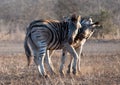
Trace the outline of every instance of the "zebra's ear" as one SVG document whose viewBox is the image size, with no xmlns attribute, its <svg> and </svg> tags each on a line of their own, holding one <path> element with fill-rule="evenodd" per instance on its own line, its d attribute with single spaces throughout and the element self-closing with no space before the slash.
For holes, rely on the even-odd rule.
<svg viewBox="0 0 120 85">
<path fill-rule="evenodd" d="M 79 15 L 77 19 L 77 21 L 81 21 L 81 16 Z"/>
<path fill-rule="evenodd" d="M 74 13 L 71 17 L 71 21 L 76 22 L 77 20 L 77 15 Z"/>
<path fill-rule="evenodd" d="M 77 14 L 74 13 L 71 17 L 71 21 L 76 22 L 76 21 L 80 21 L 81 20 L 81 16 L 79 15 L 78 17 Z"/>
</svg>

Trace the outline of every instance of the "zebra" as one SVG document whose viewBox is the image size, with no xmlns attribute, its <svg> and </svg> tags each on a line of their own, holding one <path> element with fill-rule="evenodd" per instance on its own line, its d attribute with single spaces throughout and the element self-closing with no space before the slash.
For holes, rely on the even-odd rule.
<svg viewBox="0 0 120 85">
<path fill-rule="evenodd" d="M 47 77 L 47 74 L 44 67 L 44 63 L 45 55 L 48 60 L 47 62 L 49 63 L 51 62 L 47 55 L 49 55 L 49 50 L 53 50 L 62 49 L 60 48 L 67 50 L 73 57 L 73 72 L 75 75 L 76 71 L 77 65 L 77 60 L 78 56 L 76 52 L 72 46 L 71 45 L 74 40 L 74 39 L 76 36 L 79 28 L 80 30 L 81 26 L 80 22 L 81 16 L 79 15 L 78 17 L 76 14 L 72 14 L 74 15 L 70 16 L 70 20 L 67 22 L 55 20 L 37 20 L 31 23 L 27 29 L 27 30 L 24 43 L 24 47 L 26 56 L 27 56 L 28 64 L 28 66 L 31 60 L 31 52 L 32 49 L 34 57 L 34 61 L 38 68 L 38 70 L 41 76 L 43 76 Z M 30 46 L 31 48 L 31 50 L 30 51 Z"/>
<path fill-rule="evenodd" d="M 79 58 L 78 57 L 77 66 L 79 73 L 80 71 L 80 60 L 82 52 L 83 46 L 85 44 L 86 40 L 90 38 L 94 32 L 96 30 L 94 29 L 100 26 L 99 22 L 93 22 L 92 18 L 90 17 L 86 17 L 88 18 L 82 18 L 80 22 L 82 26 L 82 28 L 78 30 L 77 36 L 75 38 L 73 43 L 72 44 L 72 45 L 77 53 Z M 61 62 L 60 69 L 59 70 L 60 74 L 64 75 L 63 67 L 65 63 L 65 60 L 67 52 L 65 49 L 62 49 L 62 53 Z M 68 69 L 67 73 L 70 73 L 72 69 L 72 60 L 71 58 L 70 63 L 68 66 Z M 66 22 L 69 21 L 69 17 L 65 17 L 67 18 L 64 18 Z M 51 53 L 49 57 L 51 57 L 54 51 L 52 49 L 51 52 L 49 53 Z"/>
<path fill-rule="evenodd" d="M 92 18 L 90 17 L 86 18 L 82 18 L 80 22 L 82 26 L 82 28 L 78 30 L 78 33 L 74 40 L 74 43 L 73 41 L 72 45 L 77 53 L 78 55 L 77 68 L 80 73 L 80 64 L 81 56 L 84 43 L 85 45 L 86 40 L 88 40 L 93 34 L 96 28 L 100 28 L 102 26 L 98 23 L 100 22 L 93 22 Z M 59 72 L 64 75 L 63 67 L 65 63 L 65 57 L 66 59 L 67 50 L 66 52 L 63 48 L 62 53 L 62 55 L 60 68 Z M 72 58 L 70 61 L 70 65 L 69 63 L 67 73 L 70 73 L 72 69 L 71 70 L 72 64 Z"/>
</svg>

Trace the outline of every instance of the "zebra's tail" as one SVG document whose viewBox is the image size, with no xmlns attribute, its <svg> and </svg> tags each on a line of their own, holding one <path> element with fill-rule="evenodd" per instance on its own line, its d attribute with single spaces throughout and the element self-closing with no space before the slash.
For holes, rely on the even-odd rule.
<svg viewBox="0 0 120 85">
<path fill-rule="evenodd" d="M 28 65 L 29 66 L 31 62 L 31 56 L 32 58 L 31 53 L 31 52 L 27 42 L 28 41 L 28 37 L 27 34 L 25 38 L 24 45 L 25 53 L 27 57 Z"/>
</svg>

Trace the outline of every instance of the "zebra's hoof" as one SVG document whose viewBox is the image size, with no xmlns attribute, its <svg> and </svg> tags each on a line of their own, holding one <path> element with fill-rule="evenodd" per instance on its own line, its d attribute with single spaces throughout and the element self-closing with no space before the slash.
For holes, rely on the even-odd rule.
<svg viewBox="0 0 120 85">
<path fill-rule="evenodd" d="M 51 75 L 54 76 L 52 75 L 57 75 L 57 73 L 56 72 L 52 72 Z"/>
<path fill-rule="evenodd" d="M 43 76 L 46 78 L 50 78 L 50 76 L 48 75 Z"/>
<path fill-rule="evenodd" d="M 78 72 L 74 71 L 72 72 L 75 76 L 79 76 Z"/>
<path fill-rule="evenodd" d="M 67 73 L 70 74 L 70 70 L 67 70 Z"/>
<path fill-rule="evenodd" d="M 75 75 L 78 73 L 75 71 L 71 72 Z"/>
<path fill-rule="evenodd" d="M 64 77 L 65 75 L 66 74 L 62 71 L 61 70 L 60 75 Z"/>
</svg>

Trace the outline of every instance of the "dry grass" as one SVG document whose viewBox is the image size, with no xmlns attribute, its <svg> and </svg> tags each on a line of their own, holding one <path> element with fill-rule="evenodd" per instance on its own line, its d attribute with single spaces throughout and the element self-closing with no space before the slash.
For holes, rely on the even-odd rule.
<svg viewBox="0 0 120 85">
<path fill-rule="evenodd" d="M 90 55 L 88 54 L 82 57 L 81 64 L 81 74 L 77 75 L 79 76 L 69 75 L 68 76 L 67 72 L 65 77 L 60 76 L 59 73 L 56 75 L 51 75 L 51 78 L 47 78 L 47 79 L 40 77 L 37 69 L 33 61 L 30 66 L 31 67 L 27 67 L 27 61 L 25 56 L 23 53 L 16 55 L 18 54 L 12 55 L 14 54 L 5 55 L 1 55 L 0 58 L 0 85 L 120 85 L 120 53 L 112 53 L 108 55 L 106 50 L 106 53 L 102 54 L 103 55 L 98 54 L 94 55 Z M 57 56 L 60 56 L 60 52 L 59 51 L 55 53 L 52 58 L 53 63 L 56 68 L 57 72 L 58 72 L 59 67 L 60 63 L 60 57 Z M 68 62 L 69 64 L 69 57 L 66 59 L 68 59 L 65 66 L 66 68 L 64 69 L 66 73 Z M 89 42 L 89 44 L 91 45 L 90 43 L 94 43 L 93 42 Z M 107 42 L 108 44 L 111 42 Z M 114 41 L 113 45 L 115 43 Z M 48 74 L 48 71 L 47 72 Z"/>
<path fill-rule="evenodd" d="M 119 85 L 120 83 L 120 55 L 102 56 L 86 56 L 82 57 L 81 68 L 81 74 L 78 76 L 74 76 L 72 75 L 70 76 L 66 74 L 65 78 L 58 75 L 52 75 L 50 79 L 47 79 L 39 77 L 39 74 L 36 67 L 34 63 L 28 68 L 26 65 L 27 65 L 25 56 L 24 55 L 20 55 L 18 56 L 0 56 L 0 68 L 1 66 L 0 73 L 0 84 L 3 85 L 39 85 L 37 84 L 42 85 Z M 54 56 L 52 59 L 54 59 L 53 61 L 56 68 L 57 70 L 59 66 L 59 62 L 58 61 L 57 65 L 55 61 L 59 58 Z M 65 71 L 67 70 L 66 68 Z"/>
</svg>

